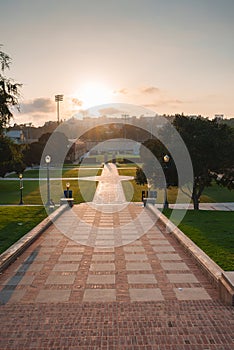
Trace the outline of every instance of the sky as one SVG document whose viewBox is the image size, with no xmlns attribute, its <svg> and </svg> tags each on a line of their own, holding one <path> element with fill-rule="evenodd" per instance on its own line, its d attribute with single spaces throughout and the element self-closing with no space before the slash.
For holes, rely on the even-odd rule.
<svg viewBox="0 0 234 350">
<path fill-rule="evenodd" d="M 21 113 L 15 113 L 14 122 L 19 123 L 31 122 L 36 126 L 41 125 L 48 121 L 57 119 L 56 104 L 53 97 L 58 94 L 64 94 L 64 100 L 60 104 L 60 118 L 68 119 L 76 113 L 93 106 L 111 103 L 127 103 L 146 107 L 154 113 L 163 114 L 183 113 L 190 115 L 200 115 L 211 118 L 216 114 L 222 114 L 227 118 L 234 118 L 234 47 L 233 43 L 234 27 L 234 0 L 77 0 L 0 0 L 0 39 L 1 49 L 12 57 L 12 64 L 10 70 L 6 72 L 8 76 L 23 84 L 21 91 Z"/>
</svg>

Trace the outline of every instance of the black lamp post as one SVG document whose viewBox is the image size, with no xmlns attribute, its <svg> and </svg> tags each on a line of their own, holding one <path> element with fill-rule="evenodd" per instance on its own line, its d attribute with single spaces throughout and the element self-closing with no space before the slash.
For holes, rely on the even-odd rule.
<svg viewBox="0 0 234 350">
<path fill-rule="evenodd" d="M 163 209 L 168 209 L 169 207 L 167 192 L 168 183 L 167 182 L 167 176 L 168 162 L 170 161 L 170 157 L 167 155 L 166 154 L 163 158 L 165 165 L 164 164 L 165 174 L 165 181 L 166 179 L 165 183 L 164 196 L 164 204 Z"/>
<path fill-rule="evenodd" d="M 70 183 L 68 181 L 66 184 L 67 196 L 68 199 L 70 197 L 69 194 Z"/>
<path fill-rule="evenodd" d="M 50 185 L 49 170 L 49 165 L 51 161 L 51 158 L 48 154 L 45 158 L 45 161 L 47 165 L 47 201 L 46 206 L 50 206 L 51 202 L 50 197 Z"/>
<path fill-rule="evenodd" d="M 148 192 L 148 196 L 150 199 L 151 195 L 151 190 L 152 184 L 150 180 L 148 180 L 147 184 Z"/>
<path fill-rule="evenodd" d="M 20 186 L 20 200 L 19 205 L 23 205 L 24 204 L 23 201 L 23 175 L 21 174 L 19 174 Z"/>
</svg>

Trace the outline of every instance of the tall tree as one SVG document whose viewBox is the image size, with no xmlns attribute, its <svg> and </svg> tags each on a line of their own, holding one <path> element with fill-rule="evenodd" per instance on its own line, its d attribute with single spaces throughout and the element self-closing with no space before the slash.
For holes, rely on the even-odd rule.
<svg viewBox="0 0 234 350">
<path fill-rule="evenodd" d="M 183 116 L 176 116 L 173 123 L 183 139 L 189 151 L 193 166 L 194 176 L 194 182 L 192 192 L 187 194 L 191 196 L 195 209 L 199 209 L 199 203 L 200 197 L 206 187 L 211 186 L 213 179 L 231 189 L 232 187 L 229 181 L 224 181 L 224 179 L 230 178 L 230 175 L 234 168 L 234 160 L 233 156 L 234 152 L 234 129 L 227 126 L 227 125 L 218 123 L 216 120 L 210 120 L 202 118 L 196 118 L 196 119 Z M 222 175 L 223 181 L 220 181 Z"/>
<path fill-rule="evenodd" d="M 182 138 L 189 152 L 193 166 L 194 180 L 192 190 L 190 186 L 186 186 L 186 177 L 183 183 L 180 182 L 182 191 L 193 200 L 194 209 L 199 209 L 199 204 L 200 198 L 205 188 L 212 185 L 214 180 L 220 185 L 224 186 L 230 189 L 234 189 L 234 129 L 224 124 L 220 124 L 215 120 L 211 121 L 203 118 L 192 118 L 181 115 L 176 115 L 174 119 L 173 124 Z M 152 157 L 147 157 L 147 152 L 143 151 L 141 155 L 144 163 L 142 170 L 138 170 L 135 179 L 137 183 L 142 184 L 146 183 L 147 179 L 143 176 L 142 171 L 147 174 L 147 178 L 157 186 L 162 187 L 161 182 L 162 176 L 159 172 L 159 167 L 152 165 Z M 144 144 L 156 157 L 161 165 L 163 170 L 163 156 L 167 151 L 164 145 L 157 140 L 147 140 Z M 175 165 L 171 157 L 171 163 L 165 174 L 166 181 L 167 185 L 178 185 L 178 179 Z M 173 137 L 170 141 L 170 134 L 166 138 L 171 143 L 170 146 L 173 150 Z M 162 130 L 162 133 L 167 133 L 169 130 Z"/>
<path fill-rule="evenodd" d="M 13 116 L 12 110 L 13 106 L 19 109 L 19 99 L 20 95 L 19 90 L 22 84 L 17 83 L 12 79 L 5 76 L 5 70 L 9 69 L 12 61 L 9 55 L 0 50 L 0 133 L 2 133 L 4 128 L 9 124 L 9 122 Z M 1 49 L 1 44 L 0 47 Z"/>
<path fill-rule="evenodd" d="M 6 173 L 15 171 L 18 174 L 23 172 L 25 168 L 25 163 L 24 165 L 23 158 L 22 149 L 21 145 L 14 144 L 10 139 L 3 134 L 0 134 L 0 177 L 4 177 Z"/>
<path fill-rule="evenodd" d="M 19 99 L 20 95 L 19 90 L 22 85 L 5 76 L 5 71 L 10 68 L 11 60 L 10 56 L 0 50 L 0 176 L 5 176 L 6 172 L 15 171 L 18 173 L 23 171 L 25 167 L 22 158 L 22 153 L 19 145 L 14 144 L 10 139 L 6 137 L 3 131 L 8 125 L 13 115 L 12 109 L 15 107 L 19 109 Z"/>
</svg>

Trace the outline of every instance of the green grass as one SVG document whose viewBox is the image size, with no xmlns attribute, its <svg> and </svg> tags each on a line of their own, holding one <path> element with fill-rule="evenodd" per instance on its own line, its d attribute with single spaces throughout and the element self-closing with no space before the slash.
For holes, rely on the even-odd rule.
<svg viewBox="0 0 234 350">
<path fill-rule="evenodd" d="M 231 191 L 226 188 L 223 187 L 216 184 L 213 184 L 212 186 L 205 189 L 202 198 L 202 200 L 204 200 L 207 202 L 234 202 L 234 190 Z"/>
<path fill-rule="evenodd" d="M 0 218 L 1 216 L 0 225 L 0 254 L 4 251 L 34 227 L 44 219 L 47 215 L 45 211 L 44 207 L 10 207 L 4 206 L 6 207 L 0 207 Z"/>
<path fill-rule="evenodd" d="M 96 190 L 96 186 L 97 182 L 93 181 L 79 181 L 79 185 L 77 180 L 69 180 L 70 185 L 70 189 L 73 193 L 74 203 L 80 203 L 86 201 L 92 201 L 92 199 Z M 0 204 L 18 204 L 20 200 L 20 196 L 19 185 L 18 181 L 0 181 Z M 24 204 L 42 204 L 40 189 L 38 180 L 34 181 L 24 181 L 23 196 L 23 200 Z M 54 202 L 58 204 L 60 202 L 60 198 L 63 197 L 63 192 L 66 188 L 66 180 L 62 180 L 62 189 L 60 180 L 53 180 L 55 181 L 50 181 L 51 197 Z M 48 182 L 44 181 L 41 186 L 42 193 L 46 193 L 47 189 L 47 183 Z"/>
<path fill-rule="evenodd" d="M 142 192 L 143 190 L 147 190 L 147 186 L 145 184 L 144 186 L 138 185 L 135 182 L 135 180 L 131 180 L 127 181 L 122 181 L 122 184 L 125 195 L 127 201 L 140 202 L 141 200 Z M 135 174 L 135 170 L 131 169 L 124 169 L 118 168 L 118 171 L 119 175 L 128 176 L 134 176 Z"/>
<path fill-rule="evenodd" d="M 96 188 L 96 181 L 87 181 L 69 180 L 70 184 L 70 188 L 73 192 L 74 203 L 80 203 L 86 201 L 92 201 Z M 0 183 L 0 204 L 18 204 L 20 200 L 19 180 L 2 180 Z M 24 204 L 42 204 L 41 194 L 40 191 L 39 182 L 35 177 L 35 181 L 31 181 L 23 180 L 23 198 Z M 80 168 L 79 171 L 76 167 L 75 169 L 66 169 L 63 174 L 64 177 L 77 177 L 96 176 L 101 174 L 102 170 L 100 169 L 92 169 Z M 62 189 L 61 186 L 60 180 L 50 180 L 51 193 L 51 197 L 54 202 L 58 204 L 60 202 L 60 198 L 63 197 L 63 192 L 66 188 L 66 180 L 62 180 Z M 46 193 L 47 189 L 47 182 L 41 182 L 41 190 Z M 53 169 L 50 173 L 50 176 L 53 177 Z M 54 176 L 57 176 L 56 171 L 54 171 Z"/>
<path fill-rule="evenodd" d="M 216 203 L 227 202 L 234 202 L 234 190 L 231 191 L 214 183 L 211 187 L 206 188 L 203 194 L 200 199 L 200 203 L 218 202 Z M 123 182 L 123 188 L 127 199 L 132 198 L 131 193 L 135 192 L 132 201 L 141 201 L 141 191 L 148 188 L 145 186 L 140 186 L 136 184 L 134 180 L 128 182 Z M 167 191 L 169 203 L 173 204 L 177 201 L 179 203 L 183 203 L 188 202 L 188 196 L 180 192 L 180 198 L 177 198 L 177 194 L 178 190 L 177 187 L 170 187 Z M 136 171 L 133 169 L 122 169 L 119 166 L 118 171 L 120 175 L 135 176 Z M 157 203 L 164 203 L 164 190 L 157 190 Z M 127 166 L 123 165 L 124 168 Z M 130 166 L 133 167 L 133 165 Z"/>
<path fill-rule="evenodd" d="M 234 212 L 218 211 L 197 211 L 189 210 L 179 225 L 179 228 L 212 259 L 223 269 L 227 271 L 234 271 Z M 168 217 L 170 217 L 171 212 L 170 208 L 163 213 Z"/>
<path fill-rule="evenodd" d="M 0 204 L 18 204 L 20 200 L 20 198 L 19 181 L 9 180 L 3 180 L 5 181 L 0 181 L 0 194 L 1 192 L 0 200 Z M 25 204 L 42 204 L 40 197 L 39 188 L 39 182 L 40 181 L 37 180 L 33 181 L 24 181 L 23 198 Z"/>
</svg>

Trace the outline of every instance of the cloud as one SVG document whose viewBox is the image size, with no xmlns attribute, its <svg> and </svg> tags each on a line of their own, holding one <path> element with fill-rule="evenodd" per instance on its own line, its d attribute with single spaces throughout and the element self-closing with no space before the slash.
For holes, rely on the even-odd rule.
<svg viewBox="0 0 234 350">
<path fill-rule="evenodd" d="M 84 104 L 83 103 L 80 99 L 76 98 L 72 98 L 72 103 L 76 106 L 80 107 Z"/>
<path fill-rule="evenodd" d="M 48 98 L 36 98 L 36 99 L 25 102 L 21 104 L 21 113 L 25 114 L 30 113 L 30 114 L 39 113 L 50 113 L 55 111 L 55 102 Z"/>
<path fill-rule="evenodd" d="M 117 109 L 113 107 L 109 107 L 107 108 L 103 108 L 98 110 L 98 111 L 100 114 L 101 115 L 109 115 L 118 114 L 122 113 L 122 111 Z"/>
<path fill-rule="evenodd" d="M 114 93 L 115 94 L 127 95 L 129 93 L 128 89 L 124 88 L 120 88 L 122 89 L 115 90 Z"/>
<path fill-rule="evenodd" d="M 147 86 L 149 87 L 145 87 L 140 89 L 141 93 L 146 94 L 157 94 L 161 92 L 162 91 L 158 88 L 153 86 Z"/>
<path fill-rule="evenodd" d="M 180 100 L 176 99 L 169 99 L 161 98 L 151 103 L 146 104 L 142 105 L 147 108 L 156 108 L 162 106 L 168 106 L 175 107 L 179 105 L 182 105 L 184 102 Z"/>
</svg>

